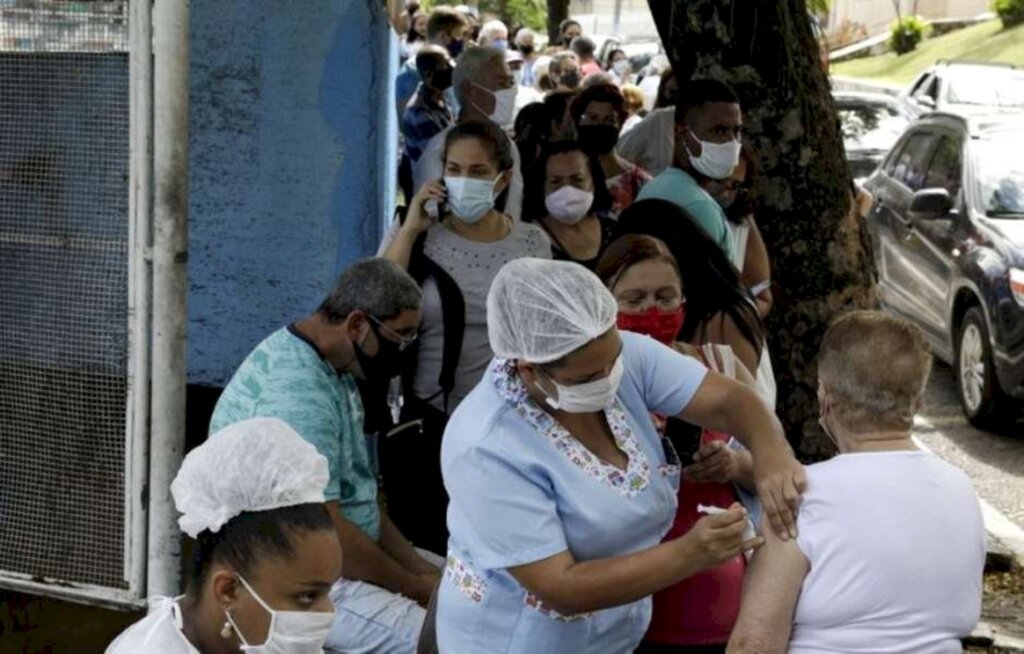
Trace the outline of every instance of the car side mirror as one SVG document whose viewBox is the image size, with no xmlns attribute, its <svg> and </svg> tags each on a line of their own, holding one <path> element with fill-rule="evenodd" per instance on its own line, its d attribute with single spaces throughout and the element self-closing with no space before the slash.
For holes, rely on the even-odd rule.
<svg viewBox="0 0 1024 654">
<path fill-rule="evenodd" d="M 918 103 L 927 108 L 933 110 L 937 107 L 935 99 L 928 95 L 924 95 L 917 98 Z"/>
<path fill-rule="evenodd" d="M 940 188 L 933 188 L 919 191 L 913 195 L 909 211 L 911 217 L 927 220 L 933 220 L 945 217 L 952 211 L 954 204 L 952 198 L 947 190 Z"/>
</svg>

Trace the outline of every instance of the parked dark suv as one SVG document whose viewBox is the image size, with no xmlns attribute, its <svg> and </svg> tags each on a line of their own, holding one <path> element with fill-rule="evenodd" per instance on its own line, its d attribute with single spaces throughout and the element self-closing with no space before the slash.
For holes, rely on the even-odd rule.
<svg viewBox="0 0 1024 654">
<path fill-rule="evenodd" d="M 865 182 L 876 201 L 868 220 L 873 237 L 882 301 L 887 309 L 920 325 L 929 339 L 936 355 L 954 365 L 961 402 L 970 422 L 990 428 L 1020 415 L 1020 399 L 1024 397 L 1024 116 L 963 117 L 937 113 L 924 116 L 903 135 L 878 170 Z M 879 373 L 885 375 L 885 361 L 879 361 Z"/>
</svg>

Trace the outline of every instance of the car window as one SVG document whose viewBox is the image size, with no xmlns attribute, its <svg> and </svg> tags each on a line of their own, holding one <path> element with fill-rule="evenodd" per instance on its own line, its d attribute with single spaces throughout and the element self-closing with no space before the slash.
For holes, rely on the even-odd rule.
<svg viewBox="0 0 1024 654">
<path fill-rule="evenodd" d="M 933 75 L 929 75 L 916 89 L 912 96 L 916 99 L 928 97 L 934 100 L 936 100 L 938 96 L 938 78 Z"/>
<path fill-rule="evenodd" d="M 927 132 L 919 132 L 912 135 L 906 142 L 898 154 L 890 160 L 887 171 L 894 180 L 903 184 L 915 192 L 923 188 L 929 157 L 936 139 L 935 135 Z"/>
<path fill-rule="evenodd" d="M 943 188 L 947 190 L 951 197 L 955 198 L 959 192 L 961 185 L 961 144 L 959 140 L 944 135 L 940 140 L 931 159 L 925 179 L 923 188 Z"/>
<path fill-rule="evenodd" d="M 949 79 L 948 101 L 953 104 L 977 105 L 1015 108 L 1024 107 L 1024 70 L 991 66 L 966 66 L 951 72 Z"/>
<path fill-rule="evenodd" d="M 1024 159 L 1019 155 L 1024 149 L 1024 132 L 1005 132 L 994 134 L 974 142 L 972 146 L 974 153 L 972 159 L 977 176 L 981 202 L 986 214 L 991 218 L 1024 219 Z"/>
<path fill-rule="evenodd" d="M 916 96 L 926 85 L 932 78 L 931 74 L 923 74 L 914 85 L 911 90 L 910 93 L 911 96 Z"/>
<path fill-rule="evenodd" d="M 894 106 L 873 102 L 852 102 L 842 102 L 837 105 L 837 112 L 841 122 L 844 140 L 847 150 L 878 150 L 884 152 L 889 150 L 910 123 L 910 119 Z"/>
</svg>

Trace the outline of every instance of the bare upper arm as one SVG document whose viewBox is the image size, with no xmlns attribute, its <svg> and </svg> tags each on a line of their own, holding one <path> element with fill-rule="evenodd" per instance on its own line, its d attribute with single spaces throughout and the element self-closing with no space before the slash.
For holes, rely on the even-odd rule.
<svg viewBox="0 0 1024 654">
<path fill-rule="evenodd" d="M 743 364 L 753 376 L 757 370 L 761 354 L 756 345 L 747 338 L 730 315 L 724 312 L 709 320 L 704 330 L 708 341 L 727 345 L 731 347 L 738 360 Z"/>
<path fill-rule="evenodd" d="M 740 613 L 727 650 L 728 654 L 782 654 L 787 651 L 792 629 L 793 617 L 803 582 L 810 569 L 810 564 L 794 540 L 782 541 L 769 526 L 763 525 L 760 531 L 766 542 L 754 555 L 745 576 Z"/>
</svg>

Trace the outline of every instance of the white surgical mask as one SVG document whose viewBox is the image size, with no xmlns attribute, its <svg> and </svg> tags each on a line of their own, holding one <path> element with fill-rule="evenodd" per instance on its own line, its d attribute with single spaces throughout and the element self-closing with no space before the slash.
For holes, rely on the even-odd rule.
<svg viewBox="0 0 1024 654">
<path fill-rule="evenodd" d="M 240 650 L 259 654 L 322 654 L 324 643 L 334 623 L 335 613 L 291 611 L 278 611 L 270 608 L 245 579 L 239 576 L 240 581 L 252 596 L 271 616 L 268 634 L 265 642 L 260 645 L 249 644 L 244 637 L 228 611 L 226 616 L 242 643 Z"/>
<path fill-rule="evenodd" d="M 622 59 L 613 63 L 613 70 L 618 77 L 622 78 L 628 72 L 630 64 L 627 59 Z"/>
<path fill-rule="evenodd" d="M 494 207 L 495 201 L 494 187 L 500 176 L 494 180 L 484 180 L 473 178 L 448 176 L 444 177 L 444 183 L 447 190 L 447 204 L 452 213 L 459 219 L 466 223 L 473 224 L 479 221 Z"/>
<path fill-rule="evenodd" d="M 715 143 L 704 141 L 700 141 L 702 152 L 701 157 L 695 157 L 689 153 L 689 159 L 694 168 L 703 175 L 711 179 L 723 180 L 729 177 L 739 162 L 742 144 L 738 141 L 731 140 L 725 143 Z"/>
<path fill-rule="evenodd" d="M 506 128 L 512 126 L 515 114 L 515 108 L 518 85 L 514 84 L 511 88 L 492 91 L 478 84 L 474 83 L 475 86 L 490 93 L 494 98 L 494 108 L 488 115 L 489 120 L 501 127 Z"/>
<path fill-rule="evenodd" d="M 552 408 L 570 413 L 590 413 L 604 410 L 611 406 L 615 400 L 624 371 L 620 355 L 608 376 L 591 382 L 569 386 L 562 385 L 548 378 L 557 390 L 557 399 L 546 394 L 546 401 Z"/>
<path fill-rule="evenodd" d="M 594 202 L 594 193 L 590 191 L 584 191 L 572 185 L 566 185 L 545 196 L 545 206 L 550 216 L 563 223 L 569 225 L 578 224 L 589 212 Z"/>
</svg>

